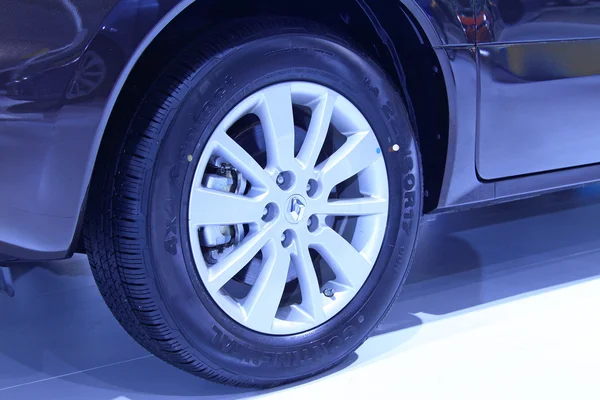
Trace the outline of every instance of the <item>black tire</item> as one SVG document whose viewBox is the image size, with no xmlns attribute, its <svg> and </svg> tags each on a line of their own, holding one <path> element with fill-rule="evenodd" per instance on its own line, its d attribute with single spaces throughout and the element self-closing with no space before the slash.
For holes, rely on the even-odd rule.
<svg viewBox="0 0 600 400">
<path fill-rule="evenodd" d="M 269 19 L 261 21 L 240 21 L 192 43 L 172 63 L 148 91 L 128 129 L 113 148 L 106 143 L 90 191 L 85 227 L 85 243 L 94 275 L 104 299 L 120 323 L 140 344 L 165 361 L 193 374 L 219 382 L 243 386 L 269 387 L 312 376 L 337 365 L 362 344 L 390 308 L 408 272 L 415 246 L 422 206 L 421 164 L 413 130 L 400 95 L 381 69 L 347 41 L 319 26 L 296 20 Z M 354 103 L 367 118 L 381 143 L 388 171 L 390 204 L 388 223 L 381 252 L 366 283 L 349 305 L 327 322 L 309 331 L 290 336 L 272 336 L 251 331 L 228 317 L 207 294 L 195 270 L 187 230 L 187 201 L 195 165 L 187 160 L 190 153 L 196 161 L 216 123 L 241 99 L 261 87 L 288 80 L 307 80 L 331 87 Z"/>
</svg>

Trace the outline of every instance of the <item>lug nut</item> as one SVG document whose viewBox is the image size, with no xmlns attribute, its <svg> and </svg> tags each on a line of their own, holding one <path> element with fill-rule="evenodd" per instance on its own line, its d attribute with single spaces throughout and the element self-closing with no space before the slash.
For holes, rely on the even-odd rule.
<svg viewBox="0 0 600 400">
<path fill-rule="evenodd" d="M 285 242 L 286 240 L 286 236 L 285 231 L 283 234 L 282 232 L 281 238 L 281 242 Z"/>
<path fill-rule="evenodd" d="M 319 227 L 319 220 L 317 216 L 315 215 L 311 215 L 307 220 L 307 227 L 310 233 L 311 232 L 315 232 Z"/>
<path fill-rule="evenodd" d="M 306 191 L 308 196 L 313 197 L 316 193 L 318 188 L 318 184 L 316 180 L 312 179 L 310 179 L 307 184 L 306 187 Z"/>
<path fill-rule="evenodd" d="M 335 292 L 336 291 L 332 288 L 327 288 L 325 289 L 324 289 L 323 293 L 326 297 L 330 298 L 334 296 Z"/>
<path fill-rule="evenodd" d="M 266 206 L 263 211 L 263 217 L 267 215 L 268 213 L 268 209 Z"/>
<path fill-rule="evenodd" d="M 276 179 L 277 184 L 281 186 L 282 185 L 283 185 L 285 181 L 284 177 L 280 174 L 279 174 Z"/>
</svg>

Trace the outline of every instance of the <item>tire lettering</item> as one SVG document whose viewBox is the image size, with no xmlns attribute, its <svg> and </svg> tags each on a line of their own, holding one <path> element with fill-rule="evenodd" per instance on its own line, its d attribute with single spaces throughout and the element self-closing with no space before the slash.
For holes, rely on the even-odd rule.
<svg viewBox="0 0 600 400">
<path fill-rule="evenodd" d="M 409 153 L 404 157 L 403 162 L 403 173 L 407 174 L 411 172 L 412 171 L 414 167 L 414 163 L 413 159 L 410 155 L 410 153 Z"/>
<path fill-rule="evenodd" d="M 299 365 L 298 356 L 298 351 L 293 351 L 291 352 L 277 353 L 276 359 L 275 366 L 288 368 L 292 367 L 296 367 Z"/>
<path fill-rule="evenodd" d="M 324 355 L 327 354 L 327 351 L 324 343 L 322 343 L 312 347 L 313 353 L 313 358 L 315 361 L 323 358 Z"/>
<path fill-rule="evenodd" d="M 402 227 L 403 231 L 405 232 L 407 236 L 410 235 L 411 228 L 412 226 L 412 222 L 410 221 L 404 221 Z"/>
<path fill-rule="evenodd" d="M 363 80 L 363 82 L 366 88 L 376 97 L 380 96 L 379 95 L 379 89 L 374 85 L 372 83 L 370 79 L 366 77 L 364 77 Z"/>
<path fill-rule="evenodd" d="M 302 352 L 301 363 L 303 363 L 307 361 L 311 361 L 315 359 L 316 350 L 309 348 L 305 348 L 300 352 Z M 311 351 L 312 349 L 312 353 Z"/>
<path fill-rule="evenodd" d="M 410 207 L 414 207 L 415 203 L 415 192 L 413 191 L 409 191 L 411 192 L 406 192 L 405 195 L 404 208 L 406 209 Z"/>
<path fill-rule="evenodd" d="M 332 350 L 336 349 L 341 345 L 342 341 L 340 337 L 338 336 L 332 336 L 334 337 L 330 338 L 327 344 L 327 350 L 329 354 L 330 352 L 331 354 Z"/>
<path fill-rule="evenodd" d="M 395 117 L 394 106 L 390 100 L 381 106 L 381 109 L 390 124 L 395 136 L 391 142 L 399 145 L 401 151 L 397 154 L 403 157 L 401 163 L 401 170 L 404 175 L 402 182 L 404 195 L 403 204 L 403 221 L 401 225 L 402 231 L 409 237 L 413 228 L 414 209 L 417 201 L 415 187 L 417 183 L 414 171 L 415 165 L 414 158 L 411 151 L 412 143 L 411 135 L 407 134 L 405 126 Z M 397 260 L 398 264 L 403 258 L 402 253 Z"/>
<path fill-rule="evenodd" d="M 343 331 L 343 335 L 344 341 L 346 341 L 353 337 L 355 332 L 355 328 L 351 325 L 349 326 L 347 326 Z"/>
<path fill-rule="evenodd" d="M 334 353 L 336 349 L 341 347 L 344 342 L 354 337 L 356 329 L 353 325 L 349 325 L 342 330 L 340 335 L 335 335 L 327 340 L 320 343 L 305 347 L 299 350 L 280 352 L 263 352 L 238 342 L 224 333 L 217 326 L 213 326 L 213 335 L 210 342 L 215 348 L 224 353 L 233 356 L 243 364 L 256 366 L 265 365 L 269 365 L 280 368 L 292 368 L 297 367 L 306 362 L 315 362 L 324 358 L 325 355 Z"/>
<path fill-rule="evenodd" d="M 402 262 L 404 259 L 404 257 L 405 249 L 403 245 L 402 247 L 400 247 L 398 254 L 396 258 L 396 268 L 401 268 L 402 266 Z"/>
<path fill-rule="evenodd" d="M 416 182 L 415 181 L 415 176 L 411 173 L 410 173 L 404 177 L 404 189 L 408 191 L 411 191 L 414 187 Z"/>
</svg>

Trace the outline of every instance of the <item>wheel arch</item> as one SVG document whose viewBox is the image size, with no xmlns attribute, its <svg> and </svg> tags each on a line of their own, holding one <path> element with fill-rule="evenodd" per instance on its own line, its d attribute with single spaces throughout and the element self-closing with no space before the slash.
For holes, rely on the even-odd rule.
<svg viewBox="0 0 600 400">
<path fill-rule="evenodd" d="M 448 95 L 451 82 L 449 62 L 445 53 L 435 49 L 444 44 L 426 13 L 412 0 L 374 2 L 370 0 L 333 0 L 327 3 L 327 12 L 315 17 L 310 12 L 323 3 L 318 0 L 309 0 L 300 4 L 286 4 L 278 1 L 262 0 L 247 3 L 240 0 L 206 1 L 183 0 L 178 2 L 149 30 L 128 59 L 111 91 L 94 136 L 93 150 L 88 169 L 89 184 L 94 185 L 93 172 L 97 163 L 102 162 L 102 153 L 109 150 L 115 136 L 127 129 L 128 117 L 132 115 L 144 95 L 143 87 L 160 73 L 171 57 L 180 49 L 187 38 L 207 30 L 229 18 L 254 17 L 269 15 L 310 18 L 351 36 L 363 50 L 376 60 L 403 91 L 402 95 L 411 97 L 414 109 L 411 113 L 418 131 L 419 143 L 423 157 L 425 193 L 425 212 L 435 209 L 440 195 L 446 161 L 451 103 Z M 441 117 L 431 118 L 432 113 Z"/>
</svg>

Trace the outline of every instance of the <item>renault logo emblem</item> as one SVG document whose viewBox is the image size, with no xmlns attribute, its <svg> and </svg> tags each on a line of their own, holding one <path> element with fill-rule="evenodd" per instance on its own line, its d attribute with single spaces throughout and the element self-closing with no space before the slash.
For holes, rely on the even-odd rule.
<svg viewBox="0 0 600 400">
<path fill-rule="evenodd" d="M 286 217 L 289 222 L 293 223 L 297 223 L 301 221 L 304 215 L 306 207 L 305 201 L 302 197 L 298 195 L 294 195 L 288 199 L 286 209 Z"/>
</svg>

